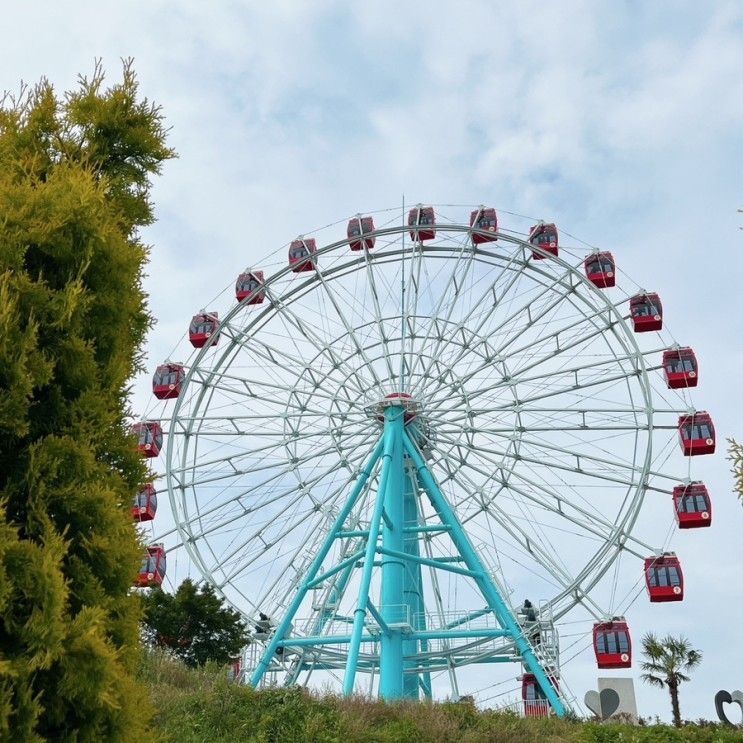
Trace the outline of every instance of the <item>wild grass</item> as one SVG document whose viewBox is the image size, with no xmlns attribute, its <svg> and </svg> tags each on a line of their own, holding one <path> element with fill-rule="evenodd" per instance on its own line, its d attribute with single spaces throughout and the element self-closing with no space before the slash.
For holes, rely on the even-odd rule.
<svg viewBox="0 0 743 743">
<path fill-rule="evenodd" d="M 360 697 L 344 699 L 329 695 L 314 695 L 298 688 L 257 690 L 230 682 L 224 670 L 214 667 L 192 670 L 162 652 L 147 653 L 141 673 L 149 688 L 155 713 L 152 724 L 164 743 L 521 743 L 670 743 L 681 742 L 718 743 L 743 743 L 743 731 L 709 724 L 690 724 L 678 729 L 663 725 L 637 727 L 577 720 L 525 719 L 511 713 L 476 709 L 473 705 L 464 703 L 387 703 L 367 700 Z"/>
</svg>

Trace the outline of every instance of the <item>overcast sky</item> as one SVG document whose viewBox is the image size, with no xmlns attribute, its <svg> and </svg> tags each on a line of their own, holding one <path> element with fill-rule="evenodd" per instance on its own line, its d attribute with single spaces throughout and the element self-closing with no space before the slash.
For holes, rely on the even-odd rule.
<svg viewBox="0 0 743 743">
<path fill-rule="evenodd" d="M 0 87 L 12 90 L 46 75 L 61 92 L 102 58 L 111 80 L 118 79 L 121 57 L 134 56 L 143 94 L 162 105 L 179 159 L 168 164 L 153 188 L 158 222 L 144 233 L 153 247 L 147 287 L 158 323 L 147 344 L 151 369 L 175 347 L 193 313 L 234 282 L 237 272 L 302 233 L 360 211 L 395 206 L 402 199 L 435 203 L 484 203 L 523 214 L 544 216 L 587 242 L 613 251 L 632 280 L 662 295 L 669 329 L 679 342 L 695 348 L 702 368 L 695 404 L 713 413 L 720 439 L 743 434 L 740 274 L 743 269 L 741 154 L 743 142 L 743 5 L 739 2 L 535 1 L 378 2 L 141 2 L 113 3 L 72 0 L 16 4 L 4 10 Z M 743 650 L 738 621 L 743 612 L 743 507 L 733 498 L 725 455 L 720 451 L 700 467 L 714 498 L 714 527 L 673 541 L 684 560 L 688 597 L 671 611 L 643 605 L 634 612 L 635 642 L 646 629 L 686 634 L 705 656 L 703 665 L 682 692 L 682 711 L 687 718 L 714 717 L 713 697 L 718 688 L 743 689 Z M 650 690 L 637 682 L 640 714 L 668 717 L 666 693 Z M 581 698 L 595 674 L 588 659 L 571 685 Z M 135 407 L 149 406 L 149 377 L 141 377 L 135 388 Z"/>
</svg>

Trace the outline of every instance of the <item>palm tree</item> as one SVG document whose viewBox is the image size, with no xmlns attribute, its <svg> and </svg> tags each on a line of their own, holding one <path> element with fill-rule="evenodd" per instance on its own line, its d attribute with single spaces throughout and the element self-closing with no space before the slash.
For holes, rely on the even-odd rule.
<svg viewBox="0 0 743 743">
<path fill-rule="evenodd" d="M 681 727 L 681 720 L 678 695 L 679 684 L 690 680 L 689 676 L 685 673 L 693 670 L 701 663 L 702 655 L 700 651 L 692 648 L 689 641 L 683 637 L 676 638 L 669 635 L 661 640 L 652 633 L 648 633 L 642 638 L 643 652 L 647 659 L 641 663 L 642 670 L 646 672 L 641 675 L 642 681 L 661 688 L 668 688 L 671 699 L 674 726 Z"/>
</svg>

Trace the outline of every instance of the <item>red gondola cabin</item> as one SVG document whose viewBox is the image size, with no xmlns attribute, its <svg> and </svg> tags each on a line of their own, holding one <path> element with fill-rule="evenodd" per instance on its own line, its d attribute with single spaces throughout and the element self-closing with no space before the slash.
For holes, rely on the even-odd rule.
<svg viewBox="0 0 743 743">
<path fill-rule="evenodd" d="M 185 377 L 185 372 L 182 364 L 166 363 L 157 367 L 152 380 L 153 393 L 157 399 L 173 399 L 179 396 L 181 385 Z"/>
<path fill-rule="evenodd" d="M 646 584 L 648 591 L 650 602 L 667 602 L 683 600 L 683 574 L 680 562 L 675 553 L 671 552 L 658 557 L 645 558 L 644 567 Z"/>
<path fill-rule="evenodd" d="M 358 215 L 348 221 L 347 236 L 350 241 L 350 249 L 353 251 L 359 251 L 365 248 L 372 249 L 375 244 L 375 237 L 367 237 L 364 239 L 355 239 L 368 234 L 374 232 L 375 228 L 372 216 L 364 216 Z"/>
<path fill-rule="evenodd" d="M 141 564 L 135 585 L 140 588 L 161 586 L 166 573 L 166 557 L 164 548 L 162 544 L 148 546 L 147 553 Z"/>
<path fill-rule="evenodd" d="M 615 279 L 616 267 L 612 252 L 596 252 L 586 257 L 584 264 L 586 276 L 589 281 L 599 288 L 609 288 L 615 286 Z"/>
<path fill-rule="evenodd" d="M 189 329 L 189 340 L 194 347 L 200 348 L 208 344 L 217 345 L 219 338 L 219 324 L 217 311 L 208 313 L 203 313 L 193 316 Z"/>
<path fill-rule="evenodd" d="M 147 483 L 137 494 L 134 498 L 131 511 L 133 520 L 139 522 L 150 521 L 154 519 L 157 511 L 157 493 L 152 483 Z"/>
<path fill-rule="evenodd" d="M 313 271 L 316 251 L 316 239 L 305 239 L 300 237 L 291 242 L 289 250 L 289 264 L 292 268 L 292 271 L 296 273 Z"/>
<path fill-rule="evenodd" d="M 699 411 L 692 414 L 679 417 L 678 426 L 681 447 L 684 456 L 692 456 L 715 453 L 715 429 L 710 415 L 705 411 Z"/>
<path fill-rule="evenodd" d="M 696 357 L 692 349 L 688 347 L 682 348 L 674 348 L 664 351 L 663 356 L 663 368 L 666 381 L 668 388 L 673 389 L 692 387 L 698 386 L 698 365 Z"/>
<path fill-rule="evenodd" d="M 492 208 L 481 207 L 480 209 L 471 212 L 470 217 L 470 226 L 478 230 L 482 230 L 491 233 L 496 233 L 498 224 L 496 210 Z M 497 240 L 497 236 L 494 234 L 485 235 L 473 233 L 472 240 L 475 245 Z"/>
<path fill-rule="evenodd" d="M 694 481 L 687 485 L 677 485 L 672 492 L 673 503 L 679 529 L 710 527 L 712 518 L 711 498 L 705 485 L 700 481 Z"/>
<path fill-rule="evenodd" d="M 435 215 L 433 207 L 419 205 L 410 210 L 408 217 L 408 225 L 412 228 L 410 232 L 410 236 L 413 241 L 424 241 L 434 239 L 436 233 L 435 228 Z"/>
<path fill-rule="evenodd" d="M 633 323 L 633 328 L 636 333 L 661 330 L 663 313 L 662 304 L 658 295 L 653 293 L 635 295 L 630 300 L 630 312 Z"/>
<path fill-rule="evenodd" d="M 150 458 L 157 457 L 161 450 L 163 442 L 163 433 L 160 424 L 156 421 L 143 421 L 132 425 L 132 432 L 137 438 L 137 448 L 139 452 L 143 457 Z"/>
<path fill-rule="evenodd" d="M 254 305 L 262 303 L 265 299 L 264 278 L 264 271 L 247 271 L 240 274 L 236 282 L 235 290 L 237 301 L 244 302 L 249 305 Z"/>
<path fill-rule="evenodd" d="M 593 642 L 598 668 L 605 669 L 627 668 L 631 667 L 631 640 L 628 626 L 623 617 L 614 617 L 611 622 L 595 623 L 593 629 Z"/>
<path fill-rule="evenodd" d="M 532 227 L 530 233 L 528 241 L 532 245 L 540 248 L 547 253 L 557 257 L 559 251 L 558 238 L 558 232 L 555 224 L 551 223 L 547 224 L 541 223 Z M 543 260 L 546 256 L 537 251 L 532 251 L 532 258 L 535 260 Z"/>
<path fill-rule="evenodd" d="M 524 709 L 524 715 L 527 717 L 545 717 L 549 715 L 551 710 L 549 702 L 545 694 L 534 675 L 530 673 L 525 673 L 522 678 L 522 697 Z M 559 685 L 556 679 L 552 677 L 548 677 L 555 690 L 559 692 Z"/>
<path fill-rule="evenodd" d="M 238 658 L 232 662 L 228 668 L 228 679 L 231 681 L 239 682 L 241 674 L 241 660 Z"/>
</svg>

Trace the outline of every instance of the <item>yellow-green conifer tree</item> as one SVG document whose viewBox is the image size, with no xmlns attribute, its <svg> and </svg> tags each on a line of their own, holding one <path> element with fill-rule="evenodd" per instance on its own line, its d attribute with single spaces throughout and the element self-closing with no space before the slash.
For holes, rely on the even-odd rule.
<svg viewBox="0 0 743 743">
<path fill-rule="evenodd" d="M 142 344 L 151 321 L 141 283 L 147 251 L 137 231 L 153 220 L 149 180 L 173 154 L 164 141 L 166 133 L 160 109 L 140 97 L 131 62 L 126 62 L 121 82 L 106 88 L 101 67 L 61 98 L 46 80 L 14 97 L 6 96 L 0 108 L 0 740 L 138 741 L 147 739 L 148 704 L 137 682 L 139 602 L 129 589 L 142 552 L 128 510 L 145 471 L 126 429 L 127 385 L 142 361 Z"/>
</svg>

